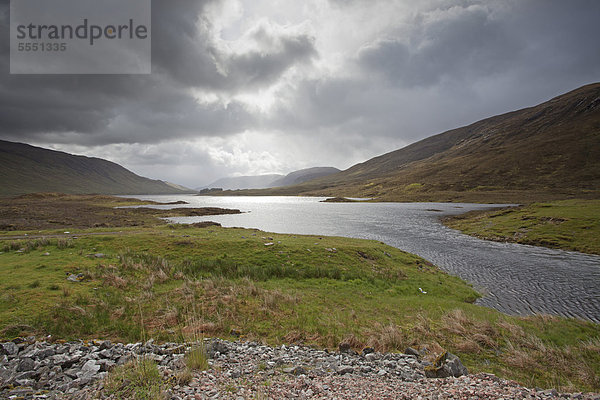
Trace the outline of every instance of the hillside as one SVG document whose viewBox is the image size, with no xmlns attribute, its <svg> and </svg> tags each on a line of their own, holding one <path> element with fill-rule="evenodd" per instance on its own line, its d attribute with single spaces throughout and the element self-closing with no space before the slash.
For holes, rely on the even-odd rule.
<svg viewBox="0 0 600 400">
<path fill-rule="evenodd" d="M 201 187 L 197 189 L 212 188 L 220 188 L 224 190 L 251 189 L 257 189 L 270 188 L 273 181 L 285 177 L 280 174 L 264 174 L 266 175 L 248 176 L 226 177 L 219 179 L 204 187 Z"/>
<path fill-rule="evenodd" d="M 311 168 L 308 168 L 292 172 L 285 176 L 272 182 L 271 185 L 273 187 L 278 187 L 294 185 L 303 183 L 311 180 L 341 172 L 339 169 L 332 167 L 315 167 Z"/>
<path fill-rule="evenodd" d="M 356 165 L 342 172 L 289 188 L 272 190 L 270 194 L 294 194 L 336 196 L 374 197 L 384 200 L 443 200 L 498 201 L 524 201 L 574 197 L 600 197 L 600 82 L 583 87 L 536 106 L 485 119 L 476 123 L 433 136 L 397 150 Z"/>
<path fill-rule="evenodd" d="M 220 188 L 224 190 L 236 190 L 259 189 L 263 189 L 288 186 L 300 184 L 315 179 L 331 175 L 340 172 L 339 169 L 331 167 L 313 167 L 292 172 L 286 175 L 276 174 L 270 174 L 251 176 L 225 177 L 217 180 L 206 186 L 198 188 L 198 190 L 213 188 Z"/>
<path fill-rule="evenodd" d="M 158 180 L 153 180 L 139 176 L 117 164 L 103 159 L 72 155 L 67 153 L 36 147 L 30 145 L 5 141 L 0 141 L 0 195 L 13 195 L 37 192 L 59 192 L 73 194 L 91 193 L 114 194 L 163 194 L 192 192 L 180 186 Z"/>
</svg>

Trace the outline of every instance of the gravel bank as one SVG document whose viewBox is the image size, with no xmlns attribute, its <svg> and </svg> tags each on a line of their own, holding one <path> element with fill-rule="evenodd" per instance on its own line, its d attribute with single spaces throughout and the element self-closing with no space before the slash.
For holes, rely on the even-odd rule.
<svg viewBox="0 0 600 400">
<path fill-rule="evenodd" d="M 512 381 L 503 380 L 488 374 L 463 375 L 466 371 L 459 360 L 450 356 L 436 369 L 431 369 L 431 364 L 421 360 L 414 354 L 381 354 L 367 348 L 360 354 L 346 348 L 333 352 L 300 346 L 269 347 L 250 342 L 234 342 L 212 339 L 205 342 L 211 368 L 207 371 L 195 372 L 186 385 L 168 384 L 164 398 L 173 400 L 186 399 L 386 399 L 536 399 L 563 398 L 600 400 L 599 394 L 560 394 L 553 390 L 545 391 L 525 388 Z M 185 365 L 183 358 L 188 346 L 175 343 L 157 345 L 152 342 L 128 344 L 114 344 L 109 341 L 50 343 L 20 338 L 8 343 L 0 343 L 0 399 L 75 399 L 112 398 L 104 395 L 102 378 L 115 366 L 140 357 L 150 358 L 157 363 L 165 382 L 176 382 L 175 378 Z M 445 378 L 426 378 L 436 375 L 451 375 Z"/>
</svg>

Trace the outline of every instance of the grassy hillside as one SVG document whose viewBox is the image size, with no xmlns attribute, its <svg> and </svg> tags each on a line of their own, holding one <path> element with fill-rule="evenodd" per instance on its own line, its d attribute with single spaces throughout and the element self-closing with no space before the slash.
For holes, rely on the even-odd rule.
<svg viewBox="0 0 600 400">
<path fill-rule="evenodd" d="M 537 106 L 490 118 L 428 138 L 403 148 L 356 165 L 343 172 L 292 187 L 270 190 L 269 194 L 295 194 L 358 197 L 374 197 L 382 200 L 403 201 L 438 200 L 460 200 L 490 202 L 524 202 L 575 197 L 599 198 L 600 194 L 600 83 L 588 85 Z"/>
<path fill-rule="evenodd" d="M 332 348 L 345 341 L 357 350 L 367 345 L 383 351 L 401 351 L 410 346 L 428 350 L 429 358 L 445 349 L 458 354 L 472 372 L 487 371 L 518 380 L 526 385 L 575 390 L 600 390 L 600 330 L 597 324 L 554 317 L 511 317 L 473 303 L 478 294 L 464 282 L 443 272 L 423 259 L 375 241 L 330 237 L 275 234 L 248 229 L 162 225 L 145 218 L 140 226 L 111 229 L 79 229 L 60 224 L 72 234 L 52 237 L 57 231 L 43 231 L 45 238 L 31 238 L 41 234 L 34 223 L 28 239 L 5 239 L 24 232 L 2 232 L 0 239 L 0 273 L 4 278 L 0 284 L 0 340 L 23 334 L 52 335 L 56 339 L 85 338 L 105 338 L 122 341 L 140 340 L 144 335 L 161 340 L 181 340 L 189 330 L 200 331 L 206 336 L 241 337 L 273 344 L 298 342 Z M 103 202 L 89 212 L 101 218 L 111 199 L 105 198 L 82 201 Z"/>
<path fill-rule="evenodd" d="M 536 203 L 523 207 L 513 208 L 497 211 L 473 212 L 450 218 L 444 221 L 447 226 L 460 230 L 464 233 L 488 240 L 503 241 L 557 248 L 595 254 L 600 254 L 600 200 L 566 200 L 548 203 Z"/>
<path fill-rule="evenodd" d="M 187 191 L 159 180 L 153 180 L 139 176 L 117 164 L 101 159 L 78 156 L 19 143 L 0 141 L 0 179 L 2 183 L 0 187 L 0 195 L 12 195 L 39 192 L 126 194 L 158 194 L 183 193 Z"/>
<path fill-rule="evenodd" d="M 274 181 L 271 183 L 272 187 L 277 187 L 294 185 L 303 183 L 311 180 L 341 172 L 339 169 L 332 167 L 314 167 L 312 168 L 308 168 L 292 172 L 287 175 L 286 176 Z"/>
</svg>

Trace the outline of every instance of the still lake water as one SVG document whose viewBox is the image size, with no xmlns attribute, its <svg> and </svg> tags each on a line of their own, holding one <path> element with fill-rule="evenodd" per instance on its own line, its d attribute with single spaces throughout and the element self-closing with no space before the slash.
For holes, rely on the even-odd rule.
<svg viewBox="0 0 600 400">
<path fill-rule="evenodd" d="M 184 207 L 218 207 L 240 209 L 244 214 L 201 217 L 181 217 L 168 219 L 178 223 L 190 223 L 209 220 L 221 223 L 225 227 L 257 228 L 268 232 L 341 236 L 376 240 L 425 258 L 450 273 L 472 283 L 485 296 L 476 302 L 512 315 L 525 315 L 539 313 L 576 317 L 600 322 L 600 256 L 523 245 L 486 241 L 464 235 L 439 223 L 440 217 L 503 205 L 491 205 L 456 203 L 321 203 L 322 198 L 290 197 L 209 197 L 188 195 L 132 196 L 133 197 L 163 202 L 182 200 L 189 202 Z M 156 206 L 162 208 L 183 207 L 183 206 Z"/>
</svg>

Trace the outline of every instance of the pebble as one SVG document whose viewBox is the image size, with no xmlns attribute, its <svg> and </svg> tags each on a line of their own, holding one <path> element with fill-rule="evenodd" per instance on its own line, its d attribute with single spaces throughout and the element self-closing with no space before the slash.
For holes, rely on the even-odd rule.
<svg viewBox="0 0 600 400">
<path fill-rule="evenodd" d="M 211 370 L 194 372 L 191 381 L 184 385 L 173 383 L 178 370 L 183 367 L 182 354 L 191 348 L 190 344 L 167 343 L 159 345 L 153 342 L 125 344 L 102 341 L 58 343 L 37 342 L 31 338 L 18 338 L 11 342 L 0 343 L 0 398 L 43 399 L 109 399 L 102 391 L 102 378 L 115 366 L 137 357 L 146 357 L 156 360 L 167 387 L 168 399 L 249 399 L 253 398 L 276 399 L 290 398 L 311 399 L 380 399 L 384 398 L 405 399 L 545 399 L 561 397 L 588 400 L 600 400 L 600 394 L 562 394 L 553 389 L 545 391 L 525 388 L 512 381 L 504 380 L 490 374 L 463 375 L 459 377 L 437 378 L 425 378 L 425 367 L 429 364 L 412 355 L 390 353 L 384 354 L 369 350 L 366 355 L 343 348 L 344 352 L 330 352 L 309 347 L 294 345 L 273 347 L 251 342 L 205 339 L 205 345 L 210 358 Z"/>
</svg>

